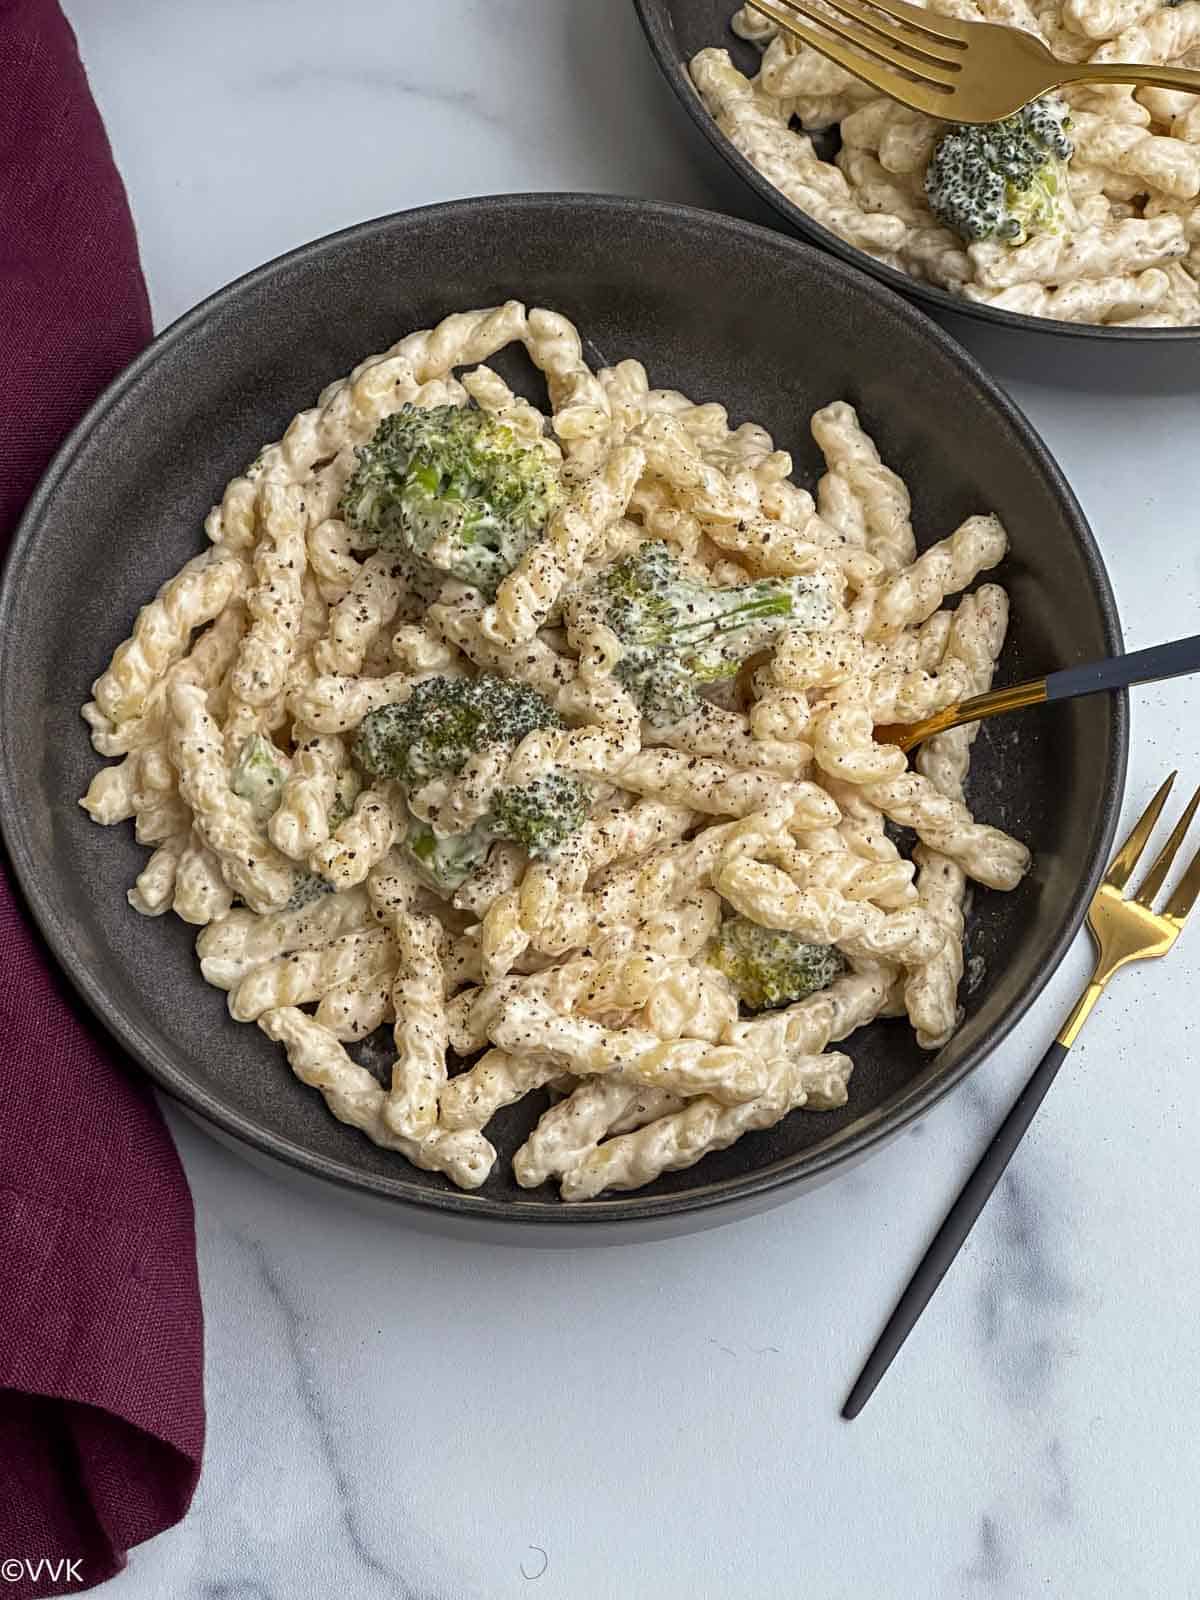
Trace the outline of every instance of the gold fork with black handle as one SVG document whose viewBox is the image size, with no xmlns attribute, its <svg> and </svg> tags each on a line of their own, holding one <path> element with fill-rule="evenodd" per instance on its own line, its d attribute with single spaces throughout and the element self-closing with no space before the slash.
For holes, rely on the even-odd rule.
<svg viewBox="0 0 1200 1600">
<path fill-rule="evenodd" d="M 1031 706 L 1125 688 L 1139 683 L 1163 680 L 1200 671 L 1200 634 L 1097 662 L 1060 670 L 1045 677 L 993 690 L 950 706 L 915 723 L 877 726 L 873 738 L 908 751 L 930 737 L 950 728 Z"/>
<path fill-rule="evenodd" d="M 1164 782 L 1113 861 L 1089 907 L 1087 921 L 1098 952 L 1094 975 L 1052 1044 L 1021 1093 L 955 1201 L 868 1358 L 843 1407 L 842 1417 L 854 1419 L 868 1400 L 939 1285 L 1012 1158 L 1078 1034 L 1113 975 L 1130 962 L 1164 957 L 1173 947 L 1200 892 L 1200 851 L 1193 859 L 1161 913 L 1153 907 L 1200 803 L 1198 788 L 1136 894 L 1126 898 L 1123 891 L 1154 830 L 1176 776 L 1173 772 Z"/>
</svg>

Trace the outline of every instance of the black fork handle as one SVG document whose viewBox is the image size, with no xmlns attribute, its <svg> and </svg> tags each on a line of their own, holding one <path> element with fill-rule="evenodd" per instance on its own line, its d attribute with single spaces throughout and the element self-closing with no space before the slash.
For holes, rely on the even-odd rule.
<svg viewBox="0 0 1200 1600">
<path fill-rule="evenodd" d="M 1069 668 L 1050 674 L 1046 679 L 1046 701 L 1052 701 L 1129 687 L 1134 684 L 1163 680 L 1200 671 L 1200 634 L 1097 662 Z"/>
<path fill-rule="evenodd" d="M 950 1267 L 1015 1153 L 1070 1049 L 1056 1039 L 1041 1060 L 955 1200 L 873 1348 L 840 1413 L 848 1421 L 859 1414 L 910 1333 Z"/>
</svg>

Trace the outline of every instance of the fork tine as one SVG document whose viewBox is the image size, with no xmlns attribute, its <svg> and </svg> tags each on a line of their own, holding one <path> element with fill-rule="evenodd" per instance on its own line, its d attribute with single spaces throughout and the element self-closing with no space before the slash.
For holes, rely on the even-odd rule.
<svg viewBox="0 0 1200 1600">
<path fill-rule="evenodd" d="M 917 7 L 902 0 L 870 0 L 873 7 L 905 25 L 943 43 L 964 49 L 968 46 L 972 24 L 946 17 Z"/>
<path fill-rule="evenodd" d="M 944 116 L 949 95 L 936 85 L 919 83 L 916 79 L 892 72 L 875 59 L 867 59 L 856 50 L 846 48 L 830 35 L 797 20 L 796 13 L 785 14 L 768 0 L 746 0 L 751 7 L 843 68 L 853 76 L 901 103 L 934 116 Z"/>
<path fill-rule="evenodd" d="M 872 1 L 867 5 L 858 0 L 824 0 L 824 6 L 841 13 L 885 39 L 897 44 L 920 60 L 937 66 L 954 68 L 960 66 L 964 44 L 944 44 L 927 36 L 914 36 L 913 32 L 902 25 L 895 26 L 884 20 Z M 824 10 L 819 12 L 806 5 L 805 0 L 786 0 L 787 5 L 795 7 L 816 20 L 825 21 Z"/>
<path fill-rule="evenodd" d="M 1185 920 L 1200 894 L 1200 850 L 1193 858 L 1164 911 L 1163 915 L 1181 925 Z"/>
<path fill-rule="evenodd" d="M 1185 811 L 1151 867 L 1135 898 L 1136 902 L 1148 909 L 1153 909 L 1153 903 L 1185 838 L 1200 803 L 1200 789 L 1197 789 Z"/>
<path fill-rule="evenodd" d="M 857 76 L 903 102 L 914 104 L 912 89 L 940 85 L 947 91 L 953 86 L 959 69 L 952 71 L 927 64 L 850 25 L 842 23 L 829 13 L 809 8 L 808 0 L 787 0 L 793 9 L 786 14 L 764 0 L 749 0 L 752 6 Z M 829 31 L 824 35 L 795 20 L 797 13 L 819 23 L 820 29 Z M 829 32 L 855 45 L 855 51 L 848 51 L 828 40 Z M 911 81 L 876 64 L 877 60 L 911 74 Z"/>
<path fill-rule="evenodd" d="M 1117 890 L 1122 889 L 1143 852 L 1156 825 L 1164 805 L 1178 773 L 1173 771 L 1162 785 L 1140 818 L 1114 859 L 1104 879 L 1105 884 Z"/>
</svg>

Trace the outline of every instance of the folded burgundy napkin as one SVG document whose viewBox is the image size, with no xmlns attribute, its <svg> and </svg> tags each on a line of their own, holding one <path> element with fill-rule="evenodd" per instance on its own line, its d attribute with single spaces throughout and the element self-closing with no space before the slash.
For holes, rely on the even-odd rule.
<svg viewBox="0 0 1200 1600">
<path fill-rule="evenodd" d="M 126 1551 L 180 1519 L 198 1478 L 203 1439 L 202 1332 L 191 1199 L 175 1149 L 146 1084 L 83 1012 L 31 927 L 6 863 L 0 873 L 0 1600 L 22 1600 L 92 1587 L 123 1567 Z M 59 442 L 95 396 L 150 338 L 149 310 L 127 203 L 69 26 L 53 0 L 0 0 L 0 551 L 5 550 L 19 513 Z"/>
</svg>

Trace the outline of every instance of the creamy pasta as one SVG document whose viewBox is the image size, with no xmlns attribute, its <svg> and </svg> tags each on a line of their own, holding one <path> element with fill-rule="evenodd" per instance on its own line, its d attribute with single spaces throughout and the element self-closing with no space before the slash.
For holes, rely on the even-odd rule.
<svg viewBox="0 0 1200 1600">
<path fill-rule="evenodd" d="M 940 1047 L 956 1026 L 967 881 L 1012 890 L 1030 864 L 1025 845 L 971 815 L 964 794 L 972 733 L 958 729 L 923 748 L 915 767 L 872 736 L 877 723 L 930 712 L 990 683 L 1008 619 L 1004 590 L 985 582 L 950 610 L 946 602 L 1004 559 L 1008 539 L 996 517 L 980 513 L 918 552 L 908 494 L 847 404 L 834 401 L 811 419 L 828 470 L 809 494 L 764 429 L 651 384 L 636 360 L 593 374 L 567 318 L 512 302 L 412 334 L 331 386 L 226 491 L 205 524 L 211 543 L 145 605 L 83 708 L 97 751 L 120 760 L 98 772 L 81 804 L 102 825 L 130 819 L 153 852 L 127 897 L 142 916 L 173 910 L 195 927 L 202 977 L 227 992 L 230 1014 L 282 1044 L 294 1074 L 378 1145 L 469 1190 L 484 1184 L 498 1157 L 486 1130 L 498 1110 L 536 1092 L 554 1097 L 512 1163 L 520 1185 L 557 1181 L 568 1202 L 641 1185 L 797 1112 L 818 1113 L 847 1103 L 852 1059 L 834 1046 L 881 1014 L 905 1007 L 923 1046 Z M 549 416 L 512 392 L 486 359 L 515 340 L 547 377 Z M 394 1036 L 392 1072 L 381 1082 L 351 1054 L 357 1041 L 387 1026 Z M 890 819 L 920 839 L 910 861 L 885 829 Z"/>
<path fill-rule="evenodd" d="M 747 6 L 733 15 L 733 31 L 762 50 L 761 70 L 751 79 L 741 74 L 724 48 L 705 48 L 690 61 L 691 82 L 725 136 L 782 194 L 844 240 L 888 265 L 974 302 L 1054 320 L 1132 327 L 1200 324 L 1200 97 L 1150 88 L 1074 85 L 1059 93 L 1072 151 L 1051 210 L 1008 239 L 945 226 L 930 204 L 926 179 L 932 156 L 948 125 L 890 100 Z M 917 0 L 944 15 L 1017 27 L 1036 35 L 1064 60 L 1194 65 L 1200 62 L 1200 0 L 1049 0 L 1041 6 L 1010 0 Z M 811 136 L 835 132 L 841 146 L 829 161 L 818 153 Z"/>
</svg>

